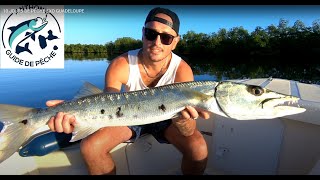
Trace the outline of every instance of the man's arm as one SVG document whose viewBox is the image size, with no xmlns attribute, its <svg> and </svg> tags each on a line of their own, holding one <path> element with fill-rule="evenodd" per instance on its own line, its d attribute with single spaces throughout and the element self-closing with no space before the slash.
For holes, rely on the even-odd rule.
<svg viewBox="0 0 320 180">
<path fill-rule="evenodd" d="M 181 116 L 173 119 L 173 123 L 178 129 L 181 134 L 185 136 L 189 136 L 193 134 L 196 127 L 196 121 L 193 119 L 197 119 L 200 116 L 205 119 L 207 119 L 210 117 L 208 112 L 202 110 L 194 107 L 188 106 L 182 111 L 181 112 Z M 175 82 L 181 82 L 194 81 L 194 76 L 191 67 L 183 60 L 182 60 L 177 70 L 176 76 L 175 78 Z"/>
<path fill-rule="evenodd" d="M 104 90 L 107 92 L 120 92 L 122 85 L 127 83 L 129 74 L 129 67 L 127 57 L 127 53 L 118 57 L 113 60 L 112 61 L 108 67 L 105 74 L 105 85 Z"/>
<path fill-rule="evenodd" d="M 178 68 L 176 73 L 175 82 L 181 82 L 194 81 L 194 77 L 193 72 L 190 66 L 183 60 L 181 60 L 181 61 Z"/>
</svg>

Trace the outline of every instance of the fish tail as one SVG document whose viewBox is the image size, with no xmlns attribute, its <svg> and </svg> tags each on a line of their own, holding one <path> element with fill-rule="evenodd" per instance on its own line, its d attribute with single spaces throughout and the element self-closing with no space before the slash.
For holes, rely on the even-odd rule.
<svg viewBox="0 0 320 180">
<path fill-rule="evenodd" d="M 31 128 L 28 125 L 29 121 L 27 118 L 29 113 L 35 109 L 26 107 L 12 105 L 0 104 L 0 163 L 1 163 L 12 155 L 19 150 L 20 146 L 27 140 L 27 138 L 31 136 L 33 132 Z"/>
<path fill-rule="evenodd" d="M 16 48 L 16 53 L 19 54 L 20 54 L 20 53 L 25 51 L 30 53 L 31 55 L 32 53 L 29 48 L 29 43 L 26 43 L 24 47 L 17 45 Z"/>
<path fill-rule="evenodd" d="M 32 53 L 29 48 L 29 43 L 26 43 L 24 49 L 25 47 L 25 50 L 31 54 L 32 54 Z"/>
</svg>

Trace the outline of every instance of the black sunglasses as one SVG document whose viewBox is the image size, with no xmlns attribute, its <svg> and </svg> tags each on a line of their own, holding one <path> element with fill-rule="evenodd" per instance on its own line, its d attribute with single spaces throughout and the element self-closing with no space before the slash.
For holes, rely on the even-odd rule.
<svg viewBox="0 0 320 180">
<path fill-rule="evenodd" d="M 156 36 L 160 35 L 161 43 L 165 45 L 170 45 L 175 37 L 175 36 L 165 33 L 160 33 L 152 29 L 146 28 L 144 28 L 144 34 L 147 40 L 152 41 L 153 41 L 158 37 Z"/>
</svg>

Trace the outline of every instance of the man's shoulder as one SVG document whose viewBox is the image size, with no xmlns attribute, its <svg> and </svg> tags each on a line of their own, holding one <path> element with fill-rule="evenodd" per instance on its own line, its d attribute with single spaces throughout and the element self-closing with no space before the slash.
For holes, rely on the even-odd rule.
<svg viewBox="0 0 320 180">
<path fill-rule="evenodd" d="M 108 68 L 106 76 L 107 82 L 108 80 L 109 85 L 112 83 L 119 82 L 123 84 L 126 82 L 129 74 L 128 56 L 128 54 L 127 53 L 123 53 L 112 60 L 109 65 Z"/>
<path fill-rule="evenodd" d="M 190 66 L 185 60 L 181 59 L 181 61 L 176 72 L 175 82 L 177 82 L 192 81 L 193 79 L 193 72 L 191 67 Z"/>
<path fill-rule="evenodd" d="M 116 64 L 121 63 L 128 63 L 128 52 L 124 53 L 118 56 L 111 60 L 111 63 L 118 63 Z"/>
<path fill-rule="evenodd" d="M 127 64 L 128 66 L 129 62 L 129 56 L 137 56 L 138 53 L 140 49 L 133 49 L 135 50 L 130 50 L 118 56 L 112 60 L 110 61 L 112 62 L 123 64 Z"/>
<path fill-rule="evenodd" d="M 137 49 L 130 50 L 118 56 L 112 60 L 112 61 L 120 59 L 122 60 L 126 59 L 124 60 L 128 60 L 128 56 L 130 55 L 133 56 L 131 55 L 136 56 L 137 56 L 138 53 L 140 49 L 141 48 Z"/>
<path fill-rule="evenodd" d="M 129 66 L 128 59 L 128 53 L 124 53 L 111 60 L 108 68 L 110 72 L 111 71 L 113 70 L 120 71 L 118 70 L 125 68 L 126 70 Z"/>
<path fill-rule="evenodd" d="M 179 68 L 183 69 L 188 68 L 188 69 L 191 68 L 189 64 L 184 60 L 183 61 L 182 57 L 179 65 Z"/>
</svg>

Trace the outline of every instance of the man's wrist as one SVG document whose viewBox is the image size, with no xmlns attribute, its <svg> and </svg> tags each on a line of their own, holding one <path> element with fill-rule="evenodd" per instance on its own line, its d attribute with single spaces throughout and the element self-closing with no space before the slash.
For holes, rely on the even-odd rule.
<svg viewBox="0 0 320 180">
<path fill-rule="evenodd" d="M 190 119 L 177 119 L 172 121 L 174 125 L 179 131 L 183 136 L 190 136 L 194 133 L 195 127 L 195 121 Z"/>
</svg>

